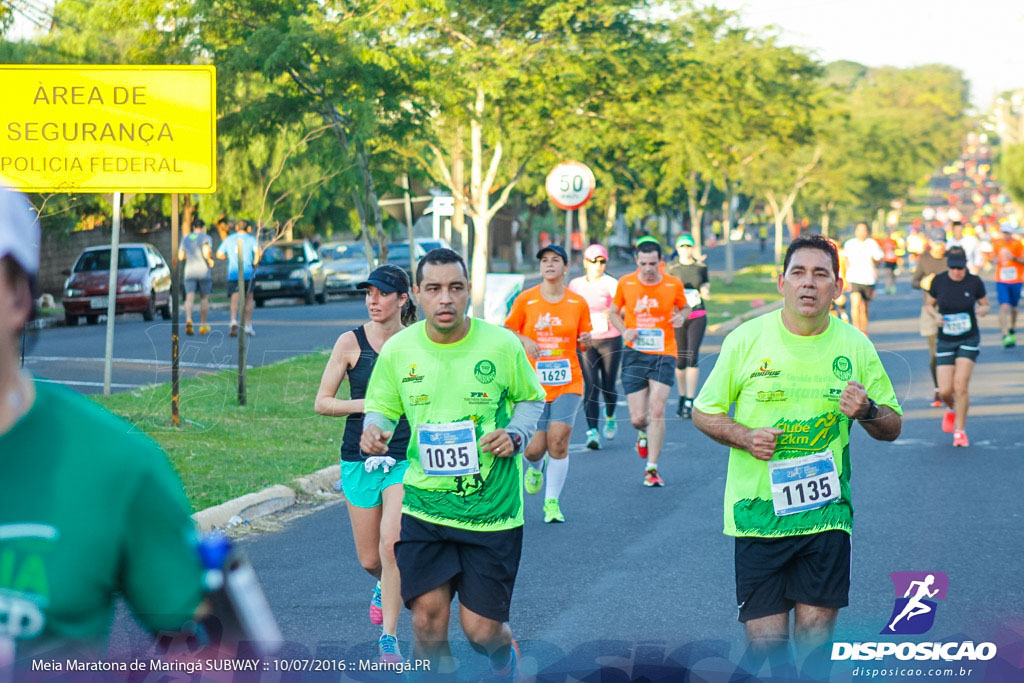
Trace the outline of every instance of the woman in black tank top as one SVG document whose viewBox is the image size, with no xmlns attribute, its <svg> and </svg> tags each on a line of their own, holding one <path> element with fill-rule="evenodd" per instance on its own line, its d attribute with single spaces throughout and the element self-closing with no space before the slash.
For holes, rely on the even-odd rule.
<svg viewBox="0 0 1024 683">
<path fill-rule="evenodd" d="M 409 426 L 403 415 L 390 442 L 388 455 L 366 458 L 359 450 L 366 388 L 380 349 L 386 341 L 416 320 L 416 312 L 409 295 L 409 279 L 399 267 L 385 265 L 374 270 L 366 281 L 357 286 L 365 291 L 370 322 L 341 335 L 335 345 L 322 377 L 315 404 L 316 411 L 321 415 L 346 418 L 341 449 L 342 484 L 346 497 L 358 559 L 369 573 L 379 579 L 370 603 L 370 621 L 383 627 L 379 642 L 381 661 L 387 663 L 401 663 L 396 636 L 397 621 L 401 610 L 400 580 L 394 554 L 394 544 L 399 537 L 403 491 L 401 481 L 407 464 L 406 451 L 409 440 Z M 342 382 L 348 379 L 350 399 L 336 398 Z"/>
</svg>

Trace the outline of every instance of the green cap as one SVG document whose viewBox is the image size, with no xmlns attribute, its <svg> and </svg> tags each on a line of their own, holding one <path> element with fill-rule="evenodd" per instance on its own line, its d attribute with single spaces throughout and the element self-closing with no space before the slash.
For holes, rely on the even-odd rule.
<svg viewBox="0 0 1024 683">
<path fill-rule="evenodd" d="M 675 240 L 675 245 L 677 248 L 681 246 L 694 246 L 694 241 L 692 236 L 688 234 L 682 234 Z"/>
<path fill-rule="evenodd" d="M 649 235 L 647 235 L 638 239 L 635 244 L 637 247 L 645 243 L 651 243 L 656 244 L 660 246 L 660 242 L 654 237 Z"/>
</svg>

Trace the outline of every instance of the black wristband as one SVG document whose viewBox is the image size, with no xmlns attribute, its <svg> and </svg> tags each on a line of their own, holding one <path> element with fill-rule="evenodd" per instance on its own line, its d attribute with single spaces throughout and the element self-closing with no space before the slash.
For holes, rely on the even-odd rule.
<svg viewBox="0 0 1024 683">
<path fill-rule="evenodd" d="M 522 447 L 522 436 L 515 432 L 508 432 L 508 435 L 512 443 L 513 447 L 513 455 L 517 454 L 521 451 Z"/>
<path fill-rule="evenodd" d="M 877 418 L 878 412 L 878 405 L 874 400 L 869 398 L 869 405 L 868 409 L 866 413 L 863 417 L 857 419 L 861 420 L 873 420 Z"/>
</svg>

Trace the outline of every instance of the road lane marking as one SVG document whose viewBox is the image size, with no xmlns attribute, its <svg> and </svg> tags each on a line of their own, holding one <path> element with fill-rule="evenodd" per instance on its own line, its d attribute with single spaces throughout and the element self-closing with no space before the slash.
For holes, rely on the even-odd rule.
<svg viewBox="0 0 1024 683">
<path fill-rule="evenodd" d="M 41 363 L 50 362 L 104 362 L 104 358 L 47 356 L 26 356 L 24 361 Z M 111 363 L 170 367 L 172 363 L 168 360 L 119 358 L 113 358 Z M 187 368 L 210 369 L 220 370 L 233 368 L 237 367 L 237 362 L 223 364 L 205 363 L 199 363 L 180 361 L 178 366 Z M 255 366 L 247 365 L 250 369 Z"/>
<path fill-rule="evenodd" d="M 34 376 L 33 380 L 37 382 L 59 384 L 69 386 L 97 387 L 101 388 L 104 387 L 104 382 L 99 382 L 64 380 L 45 379 Z M 135 384 L 111 383 L 110 388 L 130 389 L 142 387 L 148 385 Z"/>
</svg>

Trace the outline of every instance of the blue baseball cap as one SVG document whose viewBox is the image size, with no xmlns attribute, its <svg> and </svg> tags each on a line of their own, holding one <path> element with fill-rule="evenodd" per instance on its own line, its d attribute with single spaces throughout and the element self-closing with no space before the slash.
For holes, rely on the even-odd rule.
<svg viewBox="0 0 1024 683">
<path fill-rule="evenodd" d="M 536 258 L 541 259 L 544 253 L 550 251 L 561 257 L 564 263 L 568 265 L 568 256 L 564 248 L 556 244 L 551 244 L 540 249 L 536 254 Z"/>
<path fill-rule="evenodd" d="M 402 269 L 395 265 L 388 264 L 377 267 L 370 275 L 367 280 L 356 285 L 356 289 L 365 289 L 372 285 L 382 292 L 387 293 L 397 292 L 403 294 L 407 294 L 409 283 L 408 277 Z"/>
</svg>

